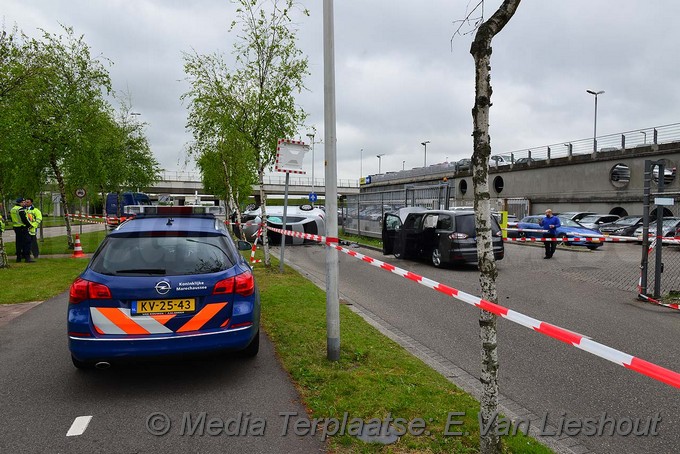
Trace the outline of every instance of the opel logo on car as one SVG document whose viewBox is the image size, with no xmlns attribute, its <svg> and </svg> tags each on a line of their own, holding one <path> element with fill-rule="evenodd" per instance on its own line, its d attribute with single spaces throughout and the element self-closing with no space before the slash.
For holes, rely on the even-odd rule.
<svg viewBox="0 0 680 454">
<path fill-rule="evenodd" d="M 167 294 L 170 290 L 171 286 L 169 282 L 165 280 L 158 282 L 155 286 L 155 290 L 156 290 L 158 294 L 163 295 Z"/>
</svg>

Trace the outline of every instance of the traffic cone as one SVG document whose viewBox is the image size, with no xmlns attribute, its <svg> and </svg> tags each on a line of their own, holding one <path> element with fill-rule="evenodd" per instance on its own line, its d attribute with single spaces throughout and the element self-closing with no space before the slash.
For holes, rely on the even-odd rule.
<svg viewBox="0 0 680 454">
<path fill-rule="evenodd" d="M 86 258 L 86 256 L 83 252 L 79 236 L 79 234 L 76 234 L 75 244 L 74 247 L 74 251 L 71 257 L 72 258 Z"/>
</svg>

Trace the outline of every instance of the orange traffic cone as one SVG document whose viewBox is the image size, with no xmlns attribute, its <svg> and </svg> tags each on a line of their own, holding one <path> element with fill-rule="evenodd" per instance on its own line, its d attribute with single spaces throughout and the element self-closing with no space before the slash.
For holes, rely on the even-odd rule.
<svg viewBox="0 0 680 454">
<path fill-rule="evenodd" d="M 75 244 L 74 247 L 74 251 L 71 257 L 72 258 L 86 258 L 86 256 L 83 252 L 79 236 L 79 234 L 76 234 Z"/>
</svg>

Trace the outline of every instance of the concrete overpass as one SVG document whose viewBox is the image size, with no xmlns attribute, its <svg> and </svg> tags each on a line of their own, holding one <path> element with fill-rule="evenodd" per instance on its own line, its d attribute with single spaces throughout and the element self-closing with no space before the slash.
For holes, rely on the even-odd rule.
<svg viewBox="0 0 680 454">
<path fill-rule="evenodd" d="M 677 175 L 677 168 L 680 163 L 680 123 L 643 130 L 628 131 L 609 136 L 598 137 L 594 144 L 593 138 L 501 154 L 513 164 L 490 168 L 489 175 L 490 194 L 493 209 L 505 209 L 521 217 L 526 214 L 543 212 L 547 207 L 557 211 L 592 211 L 622 215 L 642 213 L 644 170 L 644 160 L 663 160 L 667 170 L 664 180 L 664 192 L 680 194 L 680 179 Z M 371 176 L 371 183 L 362 185 L 358 203 L 353 195 L 346 203 L 363 207 L 393 205 L 400 200 L 412 204 L 420 188 L 437 188 L 421 198 L 421 204 L 442 206 L 444 199 L 448 206 L 472 206 L 474 197 L 471 170 L 457 169 L 454 163 L 445 163 L 422 168 Z M 669 209 L 675 215 L 680 215 L 680 206 Z M 652 192 L 657 191 L 657 184 L 653 183 Z M 519 162 L 520 158 L 531 158 Z"/>
<path fill-rule="evenodd" d="M 180 198 L 197 194 L 201 195 L 203 200 L 214 200 L 214 196 L 206 194 L 199 174 L 194 172 L 163 171 L 159 182 L 144 191 L 150 194 L 169 195 Z M 294 196 L 307 195 L 314 191 L 322 198 L 325 194 L 325 179 L 314 178 L 314 186 L 310 177 L 291 175 L 289 182 L 289 194 Z M 268 195 L 283 195 L 285 187 L 285 174 L 265 176 L 264 181 L 264 188 Z M 338 195 L 359 194 L 359 180 L 339 179 L 338 184 Z M 259 185 L 253 185 L 253 195 L 259 195 Z"/>
</svg>

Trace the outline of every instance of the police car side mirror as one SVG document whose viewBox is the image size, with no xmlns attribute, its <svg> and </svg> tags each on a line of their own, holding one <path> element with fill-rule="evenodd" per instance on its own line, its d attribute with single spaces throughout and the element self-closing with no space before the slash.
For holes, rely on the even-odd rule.
<svg viewBox="0 0 680 454">
<path fill-rule="evenodd" d="M 252 244 L 246 241 L 240 240 L 237 242 L 237 246 L 238 250 L 243 251 L 251 250 L 252 248 Z"/>
</svg>

